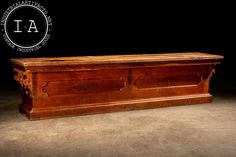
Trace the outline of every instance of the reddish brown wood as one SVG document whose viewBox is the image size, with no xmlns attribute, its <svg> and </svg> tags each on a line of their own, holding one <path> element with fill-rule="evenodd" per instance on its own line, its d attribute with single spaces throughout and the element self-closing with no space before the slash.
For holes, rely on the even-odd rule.
<svg viewBox="0 0 236 157">
<path fill-rule="evenodd" d="M 188 104 L 204 103 L 212 101 L 212 97 L 208 92 L 210 79 L 214 71 L 216 64 L 219 64 L 223 56 L 200 53 L 180 53 L 160 54 L 138 55 L 91 56 L 81 57 L 34 58 L 11 59 L 14 71 L 14 78 L 19 82 L 21 94 L 22 102 L 19 106 L 20 111 L 25 114 L 30 119 L 40 119 L 48 117 L 58 117 L 74 115 L 79 115 L 139 109 Z"/>
</svg>

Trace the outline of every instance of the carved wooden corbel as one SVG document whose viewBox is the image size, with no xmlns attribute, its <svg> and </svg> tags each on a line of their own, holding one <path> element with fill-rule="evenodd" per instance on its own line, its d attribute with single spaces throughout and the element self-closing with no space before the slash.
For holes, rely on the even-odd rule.
<svg viewBox="0 0 236 157">
<path fill-rule="evenodd" d="M 19 83 L 23 89 L 27 89 L 27 91 L 31 92 L 32 90 L 32 75 L 31 73 L 27 71 L 23 71 L 15 68 L 14 71 L 14 79 L 19 82 Z"/>
<path fill-rule="evenodd" d="M 215 74 L 215 66 L 210 66 L 209 73 L 209 74 L 206 80 L 209 82 L 210 82 L 210 80 L 213 74 Z"/>
</svg>

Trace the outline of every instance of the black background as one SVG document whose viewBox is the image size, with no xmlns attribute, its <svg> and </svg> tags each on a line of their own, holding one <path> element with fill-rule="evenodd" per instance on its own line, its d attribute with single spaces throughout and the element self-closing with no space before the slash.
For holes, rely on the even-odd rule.
<svg viewBox="0 0 236 157">
<path fill-rule="evenodd" d="M 113 0 L 108 2 L 96 1 L 89 1 L 85 3 L 66 1 L 61 2 L 55 1 L 51 3 L 47 1 L 36 1 L 45 7 L 52 19 L 52 27 L 51 36 L 47 43 L 42 48 L 37 51 L 28 53 L 18 52 L 7 45 L 2 37 L 0 37 L 0 77 L 1 81 L 0 85 L 6 84 L 10 85 L 15 82 L 12 78 L 12 70 L 9 62 L 9 58 L 28 57 L 66 56 L 93 55 L 137 54 L 140 53 L 162 53 L 198 51 L 216 54 L 225 55 L 221 65 L 217 65 L 216 73 L 213 78 L 213 81 L 234 81 L 235 65 L 234 51 L 235 39 L 235 11 L 233 4 L 225 3 L 186 3 L 182 4 L 175 2 L 169 2 L 165 4 L 149 1 L 129 1 Z M 6 9 L 16 1 L 11 0 L 6 3 L 0 2 L 0 15 L 2 16 Z"/>
</svg>

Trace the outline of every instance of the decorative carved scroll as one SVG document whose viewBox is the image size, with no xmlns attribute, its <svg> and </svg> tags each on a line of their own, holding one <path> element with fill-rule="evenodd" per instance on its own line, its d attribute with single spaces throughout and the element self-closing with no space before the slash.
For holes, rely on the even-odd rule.
<svg viewBox="0 0 236 157">
<path fill-rule="evenodd" d="M 17 82 L 18 81 L 22 88 L 26 90 L 26 93 L 29 92 L 31 93 L 32 89 L 32 75 L 31 73 L 27 71 L 23 71 L 15 68 L 14 71 L 14 78 Z"/>
<path fill-rule="evenodd" d="M 134 86 L 138 88 L 138 89 L 153 88 L 167 87 L 178 86 L 196 86 L 201 84 L 209 80 L 211 76 L 211 73 L 209 77 L 209 66 L 204 65 L 202 66 L 197 66 L 183 67 L 165 68 L 160 68 L 140 70 L 136 70 L 136 77 L 134 80 Z M 210 67 L 210 71 L 212 70 Z"/>
<path fill-rule="evenodd" d="M 162 87 L 166 87 L 173 86 L 177 84 L 179 84 L 177 83 L 181 81 L 177 78 L 173 77 L 159 78 L 147 76 L 140 76 L 142 77 L 138 77 L 134 82 L 135 87 L 140 88 L 149 88 Z"/>
<path fill-rule="evenodd" d="M 209 70 L 209 74 L 207 78 L 207 81 L 210 82 L 210 80 L 213 74 L 215 74 L 215 70 L 214 66 L 210 66 Z"/>
<path fill-rule="evenodd" d="M 166 77 L 168 78 L 164 78 L 157 80 L 157 83 L 158 81 L 160 86 L 164 86 L 168 87 L 169 86 L 173 86 L 179 82 L 179 79 L 174 77 Z"/>
<path fill-rule="evenodd" d="M 48 96 L 64 95 L 73 94 L 82 94 L 95 93 L 104 92 L 121 91 L 125 86 L 125 82 L 123 78 L 106 78 L 102 79 L 88 79 L 76 80 L 58 81 L 46 82 L 42 87 L 42 94 L 46 94 Z"/>
</svg>

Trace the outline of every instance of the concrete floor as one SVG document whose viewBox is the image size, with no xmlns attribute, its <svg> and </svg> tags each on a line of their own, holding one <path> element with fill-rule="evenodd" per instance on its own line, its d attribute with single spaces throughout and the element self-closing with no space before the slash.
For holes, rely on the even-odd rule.
<svg viewBox="0 0 236 157">
<path fill-rule="evenodd" d="M 30 156 L 35 157 L 41 156 L 46 157 L 70 157 L 74 156 L 79 157 L 143 157 L 147 156 L 164 157 L 203 157 L 207 156 L 218 157 L 236 157 L 236 95 L 232 93 L 236 89 L 232 89 L 231 94 L 226 94 L 225 90 L 221 90 L 220 94 L 216 94 L 213 103 L 163 108 L 103 114 L 95 115 L 72 117 L 34 121 L 29 121 L 17 111 L 17 104 L 19 100 L 17 93 L 7 92 L 0 94 L 0 157 L 26 157 Z"/>
</svg>

